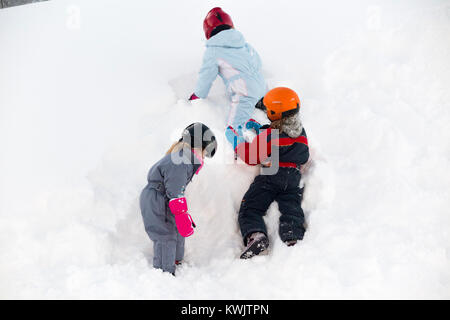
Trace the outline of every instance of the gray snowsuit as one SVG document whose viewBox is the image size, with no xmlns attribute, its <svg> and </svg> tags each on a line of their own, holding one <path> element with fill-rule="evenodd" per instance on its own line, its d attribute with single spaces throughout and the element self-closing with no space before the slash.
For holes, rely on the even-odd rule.
<svg viewBox="0 0 450 320">
<path fill-rule="evenodd" d="M 154 251 L 153 266 L 166 272 L 175 273 L 175 260 L 182 260 L 184 253 L 184 246 L 185 240 L 178 232 L 175 222 L 175 217 L 171 212 L 168 205 L 169 200 L 176 198 L 184 197 L 185 188 L 201 165 L 191 150 L 187 149 L 182 149 L 175 154 L 176 159 L 183 161 L 173 161 L 174 157 L 170 154 L 165 156 L 151 167 L 147 177 L 148 183 L 140 195 L 140 207 L 146 232 L 150 238 L 154 243 Z"/>
</svg>

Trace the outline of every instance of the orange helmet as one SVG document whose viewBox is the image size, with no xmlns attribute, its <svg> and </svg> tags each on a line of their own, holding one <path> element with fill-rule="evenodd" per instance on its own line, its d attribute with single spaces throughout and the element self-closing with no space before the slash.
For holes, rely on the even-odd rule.
<svg viewBox="0 0 450 320">
<path fill-rule="evenodd" d="M 293 90 L 286 87 L 278 87 L 271 90 L 264 96 L 263 100 L 263 104 L 266 108 L 268 118 L 272 121 L 278 120 L 285 117 L 292 115 L 299 112 L 300 106 L 300 100 L 297 94 Z"/>
</svg>

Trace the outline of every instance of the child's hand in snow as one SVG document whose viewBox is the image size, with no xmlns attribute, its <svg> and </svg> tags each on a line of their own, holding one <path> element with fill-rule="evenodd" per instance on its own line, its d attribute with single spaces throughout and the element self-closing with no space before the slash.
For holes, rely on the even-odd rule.
<svg viewBox="0 0 450 320">
<path fill-rule="evenodd" d="M 197 97 L 195 93 L 194 93 L 190 96 L 189 101 L 191 101 L 199 99 L 198 95 Z"/>
<path fill-rule="evenodd" d="M 169 207 L 171 211 L 174 215 L 177 228 L 181 236 L 188 237 L 194 233 L 195 224 L 192 219 L 189 213 L 187 213 L 188 208 L 187 203 L 185 197 L 181 197 L 179 198 L 174 198 L 169 201 Z"/>
<path fill-rule="evenodd" d="M 175 215 L 175 220 L 177 228 L 181 236 L 186 237 L 187 237 L 191 236 L 194 232 L 195 223 L 193 221 L 191 215 L 187 213 L 182 213 L 184 214 Z"/>
</svg>

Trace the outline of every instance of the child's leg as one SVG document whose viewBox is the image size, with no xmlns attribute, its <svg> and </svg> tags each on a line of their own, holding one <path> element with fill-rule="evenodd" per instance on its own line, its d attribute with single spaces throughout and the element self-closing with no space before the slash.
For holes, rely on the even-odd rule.
<svg viewBox="0 0 450 320">
<path fill-rule="evenodd" d="M 278 194 L 276 200 L 278 203 L 279 209 L 281 214 L 280 218 L 279 231 L 280 237 L 282 241 L 300 240 L 303 239 L 304 234 L 305 230 L 304 225 L 304 213 L 301 207 L 302 193 L 300 187 L 295 187 L 297 188 L 292 188 Z"/>
<path fill-rule="evenodd" d="M 245 246 L 247 243 L 247 236 L 256 232 L 261 232 L 267 235 L 267 230 L 263 218 L 268 208 L 273 201 L 276 193 L 267 182 L 267 176 L 259 175 L 250 186 L 241 203 L 238 219 Z"/>
<path fill-rule="evenodd" d="M 166 241 L 154 241 L 154 253 L 153 266 L 158 269 L 162 269 L 164 272 L 175 273 L 175 261 L 177 242 L 176 240 L 170 240 Z"/>
<path fill-rule="evenodd" d="M 256 98 L 254 98 L 237 94 L 233 94 L 231 98 L 231 108 L 228 119 L 227 123 L 237 130 L 239 126 L 243 127 L 246 122 L 252 117 L 255 109 L 255 106 L 258 101 Z"/>
<path fill-rule="evenodd" d="M 178 234 L 177 237 L 176 255 L 175 259 L 178 261 L 179 261 L 183 260 L 184 256 L 184 254 L 185 238 Z"/>
<path fill-rule="evenodd" d="M 173 223 L 166 221 L 166 210 L 168 210 L 165 197 L 154 189 L 146 189 L 142 192 L 140 200 L 141 211 L 146 232 L 150 238 L 154 243 L 154 249 L 153 266 L 166 272 L 174 273 L 175 269 L 175 259 L 177 248 L 177 235 L 179 235 L 174 222 Z"/>
<path fill-rule="evenodd" d="M 157 269 L 162 269 L 162 245 L 161 241 L 154 241 L 153 244 L 154 253 L 153 254 L 153 267 Z"/>
</svg>

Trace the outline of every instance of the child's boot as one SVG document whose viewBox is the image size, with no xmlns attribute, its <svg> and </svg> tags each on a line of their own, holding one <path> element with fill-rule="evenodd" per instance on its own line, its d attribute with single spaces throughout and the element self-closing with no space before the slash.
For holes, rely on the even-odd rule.
<svg viewBox="0 0 450 320">
<path fill-rule="evenodd" d="M 265 251 L 266 251 L 269 245 L 269 240 L 265 234 L 260 232 L 256 232 L 258 233 L 254 233 L 247 237 L 247 245 L 244 251 L 239 258 L 244 259 L 248 259 L 260 254 Z"/>
<path fill-rule="evenodd" d="M 285 244 L 290 247 L 290 246 L 294 246 L 297 242 L 297 240 L 288 240 L 283 242 L 285 243 Z"/>
</svg>

